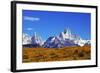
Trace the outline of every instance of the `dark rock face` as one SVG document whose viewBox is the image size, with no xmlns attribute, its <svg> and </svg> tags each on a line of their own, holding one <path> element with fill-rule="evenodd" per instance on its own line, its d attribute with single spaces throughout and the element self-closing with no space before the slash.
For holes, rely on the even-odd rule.
<svg viewBox="0 0 100 73">
<path fill-rule="evenodd" d="M 40 45 L 36 44 L 25 44 L 27 45 L 23 45 L 23 49 L 24 47 L 27 48 L 32 48 L 32 47 L 36 48 L 41 47 Z"/>
</svg>

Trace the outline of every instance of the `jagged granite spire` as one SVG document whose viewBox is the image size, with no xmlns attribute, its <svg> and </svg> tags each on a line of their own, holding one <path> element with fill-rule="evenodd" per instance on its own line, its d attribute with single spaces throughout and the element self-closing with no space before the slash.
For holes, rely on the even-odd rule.
<svg viewBox="0 0 100 73">
<path fill-rule="evenodd" d="M 42 41 L 41 37 L 36 34 L 36 33 L 35 31 L 31 39 L 31 44 L 37 46 L 41 46 L 42 45 Z"/>
</svg>

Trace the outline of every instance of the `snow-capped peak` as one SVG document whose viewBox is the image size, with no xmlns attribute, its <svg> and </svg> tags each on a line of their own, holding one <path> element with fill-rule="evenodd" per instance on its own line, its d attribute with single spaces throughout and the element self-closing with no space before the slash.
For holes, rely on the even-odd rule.
<svg viewBox="0 0 100 73">
<path fill-rule="evenodd" d="M 31 40 L 31 44 L 36 45 L 40 45 L 40 47 L 43 43 L 41 37 L 36 34 L 36 32 L 35 32 L 32 37 Z"/>
<path fill-rule="evenodd" d="M 31 42 L 31 37 L 27 34 L 23 33 L 22 38 L 22 43 L 23 45 L 28 44 L 32 43 Z"/>
<path fill-rule="evenodd" d="M 64 30 L 64 32 L 61 32 L 59 36 L 59 37 L 63 39 L 63 40 L 68 39 L 70 38 L 71 34 L 70 30 Z"/>
<path fill-rule="evenodd" d="M 70 29 L 66 29 L 66 30 L 63 31 L 65 32 L 61 32 L 59 36 L 60 39 L 61 37 L 61 40 L 65 41 L 63 40 L 68 40 L 72 41 L 76 44 L 80 46 L 84 46 L 86 43 L 89 44 L 91 43 L 86 40 L 84 40 L 80 37 L 74 34 L 73 35 Z"/>
<path fill-rule="evenodd" d="M 32 37 L 31 37 L 27 34 L 23 34 L 23 45 L 25 45 L 29 44 L 29 46 L 36 47 L 52 48 L 59 48 L 69 46 L 79 46 L 90 45 L 90 40 L 85 40 L 81 38 L 82 37 L 75 35 L 77 34 L 73 34 L 70 30 L 71 29 L 67 29 L 65 30 L 58 35 L 59 36 L 52 36 L 47 38 L 49 39 L 45 40 L 45 43 L 40 36 L 39 37 L 35 31 Z"/>
<path fill-rule="evenodd" d="M 61 38 L 65 40 L 66 38 L 66 36 L 62 31 L 59 36 Z"/>
</svg>

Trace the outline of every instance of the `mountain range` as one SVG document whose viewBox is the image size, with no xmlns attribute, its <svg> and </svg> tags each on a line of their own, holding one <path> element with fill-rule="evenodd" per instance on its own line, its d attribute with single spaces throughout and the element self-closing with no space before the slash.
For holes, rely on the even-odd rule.
<svg viewBox="0 0 100 73">
<path fill-rule="evenodd" d="M 57 36 L 53 36 L 47 37 L 49 38 L 45 41 L 43 41 L 41 37 L 36 34 L 36 32 L 34 33 L 32 37 L 31 37 L 27 34 L 23 34 L 23 39 L 22 37 L 23 41 L 22 40 L 23 44 L 23 47 L 37 47 L 52 48 L 60 48 L 68 46 L 79 46 L 90 45 L 90 40 L 84 40 L 80 37 L 74 34 L 72 34 L 72 32 L 68 29 L 66 30 L 65 30 L 62 32 Z"/>
</svg>

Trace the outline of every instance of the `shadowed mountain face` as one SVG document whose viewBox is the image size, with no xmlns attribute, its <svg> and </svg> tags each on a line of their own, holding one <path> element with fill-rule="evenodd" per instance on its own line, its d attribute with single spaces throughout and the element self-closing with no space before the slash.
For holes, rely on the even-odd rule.
<svg viewBox="0 0 100 73">
<path fill-rule="evenodd" d="M 45 42 L 43 47 L 48 48 L 59 48 L 67 46 L 77 46 L 72 40 L 66 39 L 64 40 L 58 37 L 51 37 L 49 38 L 48 38 L 46 42 Z"/>
<path fill-rule="evenodd" d="M 58 37 L 49 37 L 46 41 L 43 46 L 45 48 L 58 48 L 63 47 L 63 45 L 61 41 Z"/>
<path fill-rule="evenodd" d="M 31 38 L 27 35 L 24 35 L 23 40 L 23 47 L 37 47 L 50 48 L 60 48 L 68 46 L 79 46 L 90 45 L 90 41 L 88 40 L 84 40 L 78 36 L 71 33 L 72 32 L 68 29 L 69 30 L 64 30 L 64 32 L 62 32 L 58 35 L 60 36 L 54 36 L 48 37 L 48 38 L 44 43 L 42 40 L 40 36 L 39 36 L 35 33 Z"/>
</svg>

